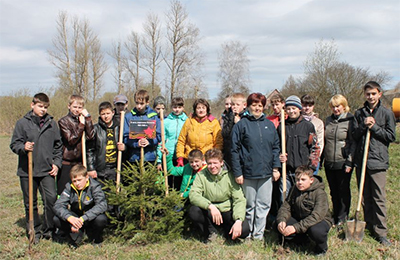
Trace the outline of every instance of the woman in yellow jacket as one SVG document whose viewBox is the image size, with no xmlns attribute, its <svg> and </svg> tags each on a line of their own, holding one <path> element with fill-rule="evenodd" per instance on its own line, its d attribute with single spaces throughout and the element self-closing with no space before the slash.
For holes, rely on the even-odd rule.
<svg viewBox="0 0 400 260">
<path fill-rule="evenodd" d="M 204 153 L 208 150 L 214 148 L 222 150 L 223 142 L 220 125 L 217 119 L 210 114 L 210 104 L 204 99 L 196 99 L 193 105 L 193 113 L 190 118 L 187 119 L 182 128 L 179 136 L 176 149 L 177 161 L 177 166 L 183 166 L 184 164 L 183 160 L 188 157 L 189 152 L 194 149 L 199 149 Z"/>
</svg>

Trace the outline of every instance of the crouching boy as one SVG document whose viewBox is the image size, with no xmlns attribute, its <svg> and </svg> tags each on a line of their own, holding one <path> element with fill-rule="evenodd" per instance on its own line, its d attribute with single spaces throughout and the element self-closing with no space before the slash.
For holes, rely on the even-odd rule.
<svg viewBox="0 0 400 260">
<path fill-rule="evenodd" d="M 69 234 L 69 238 L 72 245 L 75 246 L 83 239 L 83 232 L 85 229 L 90 241 L 91 239 L 96 245 L 102 243 L 102 232 L 107 223 L 107 216 L 104 214 L 107 209 L 107 204 L 104 193 L 99 182 L 89 177 L 86 168 L 81 164 L 77 164 L 71 168 L 70 174 L 71 183 L 67 183 L 64 190 L 54 206 L 55 215 L 54 220 L 55 226 L 60 229 L 66 234 Z"/>
<path fill-rule="evenodd" d="M 314 252 L 317 254 L 325 254 L 328 248 L 327 241 L 328 232 L 331 226 L 331 218 L 328 210 L 329 208 L 326 192 L 324 190 L 324 184 L 319 180 L 320 176 L 313 176 L 313 170 L 306 166 L 299 166 L 295 172 L 296 184 L 290 192 L 288 197 L 279 210 L 276 222 L 278 231 L 283 235 L 285 240 L 300 241 L 304 241 L 305 235 L 315 242 L 316 246 Z"/>
</svg>

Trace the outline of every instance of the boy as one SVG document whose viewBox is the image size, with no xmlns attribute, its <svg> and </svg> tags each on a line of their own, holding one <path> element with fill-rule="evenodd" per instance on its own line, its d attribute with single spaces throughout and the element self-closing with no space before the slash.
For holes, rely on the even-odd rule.
<svg viewBox="0 0 400 260">
<path fill-rule="evenodd" d="M 380 99 L 382 96 L 382 88 L 376 81 L 370 81 L 363 88 L 366 101 L 363 107 L 359 109 L 355 112 L 355 128 L 353 134 L 354 139 L 357 144 L 354 161 L 355 159 L 356 175 L 359 183 L 361 173 L 362 161 L 366 132 L 370 130 L 370 143 L 366 169 L 363 197 L 364 205 L 364 216 L 367 226 L 372 235 L 384 246 L 390 246 L 391 244 L 387 237 L 387 215 L 385 203 L 386 199 L 386 193 L 385 189 L 386 179 L 386 172 L 389 166 L 389 159 L 388 148 L 390 143 L 395 141 L 396 134 L 395 127 L 395 118 L 393 112 L 384 107 L 381 103 Z"/>
<path fill-rule="evenodd" d="M 182 182 L 180 188 L 181 197 L 186 199 L 189 195 L 190 190 L 194 180 L 195 180 L 196 174 L 206 167 L 204 160 L 204 156 L 200 150 L 194 149 L 189 153 L 188 158 L 189 163 L 182 167 L 174 167 L 172 160 L 172 155 L 167 155 L 167 168 L 169 173 L 174 176 L 182 176 Z"/>
<path fill-rule="evenodd" d="M 118 142 L 119 138 L 119 132 L 120 126 L 117 125 L 111 103 L 106 101 L 99 104 L 99 118 L 98 122 L 94 127 L 95 132 L 93 140 L 88 144 L 87 161 L 88 173 L 90 177 L 97 178 L 103 182 L 105 180 L 116 180 L 116 174 L 118 150 L 124 151 L 126 145 Z"/>
<path fill-rule="evenodd" d="M 301 97 L 302 108 L 303 106 L 302 112 L 303 118 L 307 121 L 311 122 L 313 124 L 316 131 L 318 141 L 320 148 L 321 153 L 322 153 L 324 146 L 324 124 L 322 120 L 318 118 L 317 114 L 313 112 L 315 101 L 313 97 L 310 95 L 306 94 Z"/>
<path fill-rule="evenodd" d="M 319 176 L 314 176 L 312 169 L 307 166 L 300 166 L 295 170 L 296 184 L 292 189 L 289 196 L 278 211 L 277 222 L 277 230 L 283 235 L 285 240 L 295 240 L 299 242 L 304 242 L 305 236 L 307 236 L 316 243 L 314 253 L 324 255 L 328 249 L 327 241 L 328 233 L 332 223 L 329 211 L 329 206 L 327 196 L 324 190 L 324 185 Z"/>
<path fill-rule="evenodd" d="M 114 106 L 114 120 L 117 125 L 119 125 L 120 121 L 121 112 L 123 111 L 127 112 L 128 102 L 128 100 L 126 96 L 122 94 L 121 94 L 114 96 L 114 102 L 113 100 Z"/>
<path fill-rule="evenodd" d="M 90 240 L 93 240 L 94 244 L 98 245 L 102 243 L 102 232 L 107 223 L 107 216 L 104 214 L 107 209 L 107 204 L 105 195 L 99 182 L 89 177 L 86 168 L 80 163 L 75 165 L 71 168 L 70 175 L 71 183 L 67 183 L 60 197 L 56 202 L 54 206 L 55 215 L 54 220 L 55 226 L 65 232 L 65 234 L 69 234 L 69 238 L 72 245 L 76 247 L 83 238 L 83 231 L 85 230 Z"/>
<path fill-rule="evenodd" d="M 285 121 L 286 139 L 286 146 L 287 154 L 280 154 L 280 161 L 287 163 L 287 193 L 294 184 L 294 174 L 296 168 L 302 165 L 307 165 L 316 171 L 319 161 L 320 151 L 314 126 L 311 122 L 306 121 L 301 114 L 302 107 L 300 98 L 294 95 L 287 98 L 285 102 L 286 107 L 285 109 L 288 117 Z M 278 127 L 279 138 L 281 136 L 281 123 Z M 281 186 L 281 193 L 283 190 Z"/>
<path fill-rule="evenodd" d="M 137 163 L 140 159 L 140 154 L 141 148 L 144 148 L 144 160 L 150 163 L 154 163 L 156 159 L 156 150 L 158 144 L 161 140 L 160 121 L 156 112 L 149 107 L 149 96 L 147 90 L 139 90 L 134 94 L 135 104 L 135 108 L 125 115 L 124 134 L 124 143 L 126 147 L 127 151 L 127 157 L 130 163 Z M 152 139 L 143 138 L 139 139 L 129 139 L 129 126 L 132 120 L 156 120 L 156 137 Z"/>
<path fill-rule="evenodd" d="M 188 117 L 184 112 L 184 99 L 181 97 L 174 97 L 171 102 L 172 112 L 166 117 L 164 121 L 165 139 L 165 146 L 171 155 L 173 160 L 176 161 L 176 143 L 177 145 L 179 135 L 184 124 Z M 177 187 L 181 186 L 182 178 L 177 176 L 170 176 L 173 178 L 169 178 L 169 186 Z M 157 167 L 160 172 L 162 169 L 161 163 L 162 161 L 162 156 L 161 149 L 157 149 Z M 161 144 L 159 144 L 159 148 L 161 148 Z"/>
<path fill-rule="evenodd" d="M 86 140 L 92 140 L 94 136 L 94 129 L 90 114 L 88 112 L 84 107 L 84 98 L 78 95 L 71 95 L 68 104 L 69 113 L 58 121 L 63 144 L 63 155 L 62 168 L 60 173 L 57 177 L 57 192 L 60 196 L 67 182 L 70 182 L 69 172 L 74 165 L 78 163 L 82 163 L 82 136 L 84 131 L 86 135 Z"/>
<path fill-rule="evenodd" d="M 162 96 L 157 96 L 154 100 L 153 104 L 153 108 L 157 113 L 157 114 L 160 119 L 160 113 L 162 109 L 163 111 L 164 119 L 166 116 L 165 112 L 166 106 L 166 101 L 164 97 Z"/>
<path fill-rule="evenodd" d="M 275 125 L 276 129 L 280 123 L 280 118 L 282 109 L 285 107 L 285 101 L 284 97 L 280 94 L 276 94 L 272 96 L 270 100 L 273 111 L 274 114 L 270 116 L 266 117 Z M 287 115 L 285 115 L 285 120 L 287 117 Z"/>
<path fill-rule="evenodd" d="M 232 96 L 228 95 L 225 97 L 224 104 L 225 109 L 221 115 L 220 120 L 219 118 L 219 122 L 221 126 L 221 128 L 223 127 L 224 119 L 227 114 L 231 111 L 231 97 Z"/>
<path fill-rule="evenodd" d="M 34 243 L 36 244 L 42 236 L 47 239 L 51 238 L 54 230 L 53 215 L 53 206 L 56 200 L 57 196 L 55 188 L 55 177 L 61 167 L 62 155 L 62 144 L 59 130 L 57 124 L 51 115 L 47 114 L 47 110 L 50 104 L 48 96 L 43 93 L 37 93 L 33 98 L 31 105 L 32 110 L 27 113 L 24 117 L 17 121 L 11 141 L 10 147 L 12 151 L 18 155 L 18 167 L 17 174 L 20 178 L 20 183 L 24 202 L 26 218 L 26 232 L 28 235 L 29 227 L 29 192 L 28 169 L 28 158 L 27 153 L 33 152 L 33 204 L 34 226 L 35 238 Z M 42 227 L 41 225 L 37 205 L 37 189 L 40 191 L 44 207 L 44 221 Z"/>
<path fill-rule="evenodd" d="M 247 105 L 246 101 L 246 97 L 241 93 L 234 93 L 231 97 L 231 106 L 229 110 L 223 118 L 222 130 L 221 132 L 223 139 L 223 146 L 224 160 L 231 169 L 232 167 L 231 151 L 232 143 L 232 136 L 231 134 L 233 127 L 241 118 Z"/>
</svg>

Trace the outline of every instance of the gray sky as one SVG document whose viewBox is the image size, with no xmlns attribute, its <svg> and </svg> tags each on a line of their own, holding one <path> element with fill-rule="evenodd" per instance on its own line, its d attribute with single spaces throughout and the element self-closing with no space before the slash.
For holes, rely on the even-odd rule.
<svg viewBox="0 0 400 260">
<path fill-rule="evenodd" d="M 391 84 L 385 87 L 392 88 L 400 81 L 400 1 L 345 0 L 318 0 L 314 1 L 300 0 L 249 0 L 245 1 L 229 0 L 182 0 L 188 11 L 190 20 L 200 29 L 201 39 L 200 45 L 206 57 L 203 72 L 205 76 L 204 81 L 209 90 L 210 98 L 214 98 L 218 92 L 219 86 L 217 77 L 218 69 L 217 53 L 226 40 L 238 40 L 247 45 L 249 49 L 251 90 L 266 93 L 276 88 L 280 89 L 289 76 L 301 76 L 303 72 L 303 63 L 309 53 L 313 52 L 316 43 L 323 39 L 327 41 L 334 39 L 338 47 L 342 60 L 352 65 L 367 68 L 372 72 L 387 71 L 393 78 Z M 70 17 L 77 15 L 82 18 L 87 18 L 95 32 L 99 35 L 104 51 L 110 51 L 112 42 L 120 39 L 124 40 L 132 30 L 141 32 L 146 15 L 151 11 L 164 20 L 164 15 L 169 6 L 169 0 L 149 0 L 137 1 L 131 0 L 111 1 L 89 0 L 82 1 L 74 0 L 65 1 L 43 0 L 0 0 L 0 95 L 5 95 L 23 88 L 29 89 L 33 93 L 57 85 L 54 67 L 50 64 L 46 50 L 52 48 L 52 39 L 56 33 L 56 21 L 59 11 L 66 10 Z M 104 91 L 115 91 L 115 85 L 111 78 L 112 66 L 111 63 L 106 75 Z"/>
</svg>

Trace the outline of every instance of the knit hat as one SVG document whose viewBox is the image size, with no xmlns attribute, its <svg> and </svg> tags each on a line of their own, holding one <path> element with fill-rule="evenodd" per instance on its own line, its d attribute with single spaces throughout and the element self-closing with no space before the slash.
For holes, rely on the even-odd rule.
<svg viewBox="0 0 400 260">
<path fill-rule="evenodd" d="M 291 106 L 295 106 L 299 108 L 301 111 L 302 109 L 302 107 L 300 98 L 294 95 L 290 96 L 285 100 L 285 105 L 286 107 Z"/>
<path fill-rule="evenodd" d="M 118 103 L 120 103 L 127 104 L 128 102 L 128 100 L 126 96 L 122 94 L 120 94 L 114 97 L 114 105 Z"/>
<path fill-rule="evenodd" d="M 154 99 L 153 108 L 154 108 L 158 105 L 164 105 L 164 106 L 166 105 L 166 101 L 164 97 L 162 96 L 158 96 Z"/>
</svg>

